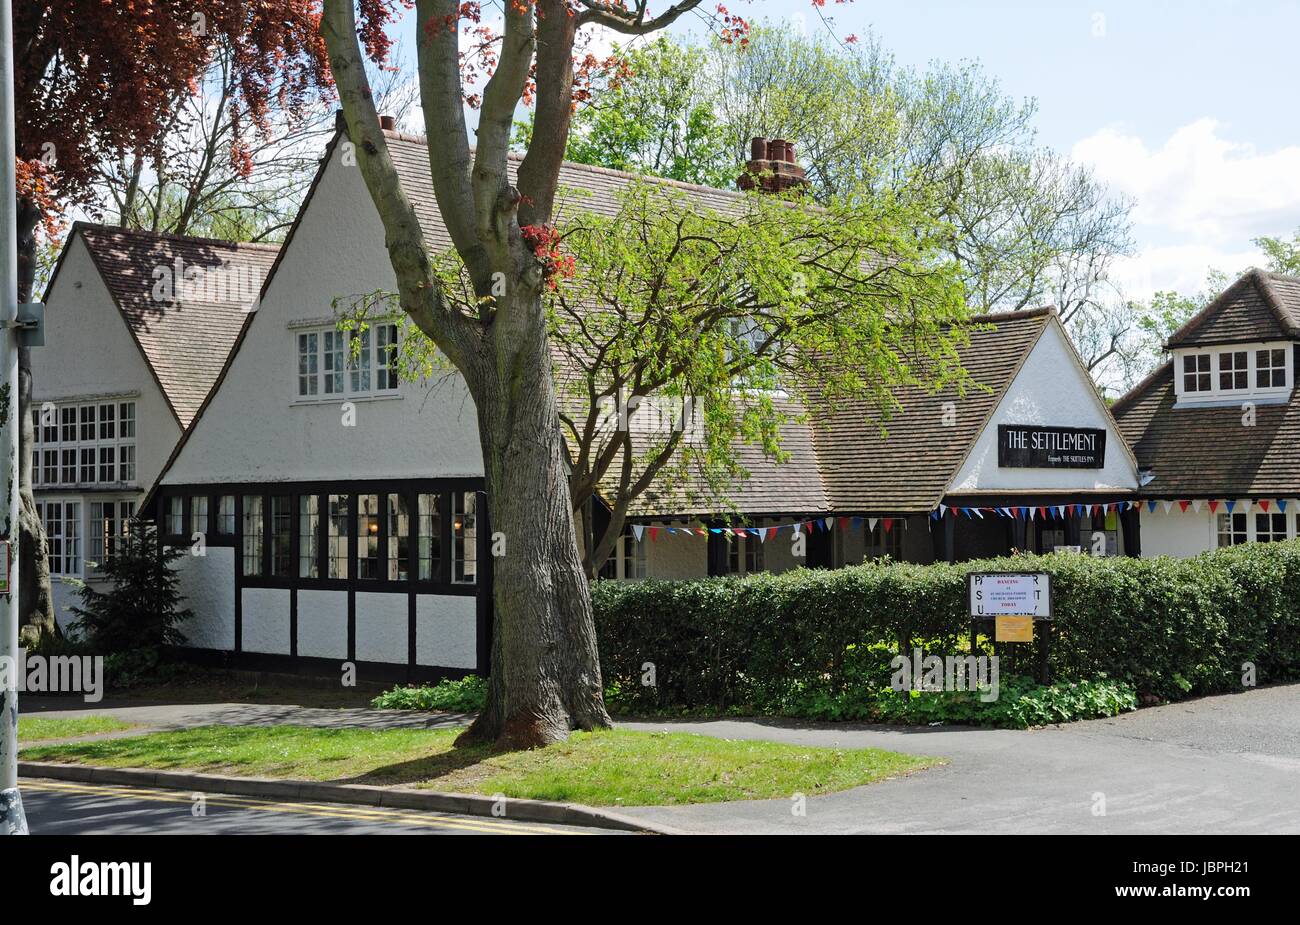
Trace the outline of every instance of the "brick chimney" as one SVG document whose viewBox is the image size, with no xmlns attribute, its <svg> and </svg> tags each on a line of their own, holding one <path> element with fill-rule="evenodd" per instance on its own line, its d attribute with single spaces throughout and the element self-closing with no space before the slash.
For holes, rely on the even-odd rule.
<svg viewBox="0 0 1300 925">
<path fill-rule="evenodd" d="M 796 161 L 794 144 L 784 139 L 767 139 L 756 137 L 751 140 L 751 157 L 736 184 L 743 190 L 759 189 L 764 192 L 780 193 L 793 188 L 809 185 L 805 173 Z"/>
</svg>

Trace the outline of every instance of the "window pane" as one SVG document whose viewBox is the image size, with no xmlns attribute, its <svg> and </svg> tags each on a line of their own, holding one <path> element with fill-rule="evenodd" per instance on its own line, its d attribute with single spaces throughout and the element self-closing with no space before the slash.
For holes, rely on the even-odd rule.
<svg viewBox="0 0 1300 925">
<path fill-rule="evenodd" d="M 116 439 L 116 406 L 111 403 L 99 405 L 99 440 L 111 440 Z"/>
<path fill-rule="evenodd" d="M 90 405 L 80 406 L 79 412 L 80 418 L 80 440 L 87 442 L 94 442 L 96 438 L 96 406 Z"/>
<path fill-rule="evenodd" d="M 93 484 L 95 480 L 96 467 L 95 462 L 95 449 L 92 447 L 85 447 L 80 450 L 80 482 L 88 484 Z M 112 481 L 111 477 L 104 481 Z"/>
<path fill-rule="evenodd" d="M 271 501 L 271 575 L 278 577 L 291 577 L 293 573 L 292 528 L 293 509 L 291 496 L 272 496 Z"/>
<path fill-rule="evenodd" d="M 298 334 L 298 396 L 316 395 L 318 391 L 319 334 L 315 332 Z"/>
<path fill-rule="evenodd" d="M 318 562 L 319 536 L 319 521 L 318 496 L 314 495 L 299 496 L 299 577 L 319 578 Z"/>
<path fill-rule="evenodd" d="M 208 496 L 195 496 L 190 499 L 190 527 L 191 533 L 207 533 L 209 528 L 208 519 Z"/>
<path fill-rule="evenodd" d="M 99 451 L 99 481 L 106 483 L 112 483 L 116 474 L 116 446 L 100 446 Z"/>
<path fill-rule="evenodd" d="M 452 521 L 452 581 L 456 583 L 474 583 L 476 579 L 476 547 L 477 535 L 475 506 L 476 497 L 474 492 L 457 492 L 452 495 L 453 502 Z"/>
<path fill-rule="evenodd" d="M 71 575 L 79 575 L 81 571 L 80 554 L 80 503 L 72 502 L 64 502 L 64 574 Z"/>
<path fill-rule="evenodd" d="M 58 450 L 48 449 L 43 451 L 42 465 L 43 473 L 43 483 L 50 485 L 59 483 L 58 454 Z"/>
<path fill-rule="evenodd" d="M 357 533 L 357 578 L 362 579 L 375 579 L 380 577 L 379 544 L 380 520 L 379 496 L 372 494 L 358 495 Z"/>
<path fill-rule="evenodd" d="M 65 443 L 71 443 L 76 442 L 77 437 L 76 416 L 76 407 L 65 407 L 60 410 L 61 432 L 61 440 Z"/>
<path fill-rule="evenodd" d="M 243 574 L 250 576 L 262 576 L 263 526 L 263 500 L 261 496 L 253 496 L 244 496 L 242 525 L 243 539 L 242 549 L 243 557 Z"/>
<path fill-rule="evenodd" d="M 218 534 L 229 536 L 235 534 L 235 501 L 234 496 L 227 495 L 219 498 L 217 526 Z"/>
<path fill-rule="evenodd" d="M 328 500 L 328 514 L 327 525 L 328 529 L 327 546 L 328 578 L 348 578 L 348 562 L 349 540 L 348 527 L 349 495 L 329 495 Z"/>
<path fill-rule="evenodd" d="M 1287 519 L 1285 513 L 1257 513 L 1255 517 L 1256 529 L 1256 541 L 1261 542 L 1276 542 L 1285 540 L 1287 536 Z"/>
<path fill-rule="evenodd" d="M 376 339 L 376 390 L 392 390 L 397 388 L 397 356 L 396 352 L 397 336 L 397 326 L 393 324 L 382 324 L 375 327 Z"/>
<path fill-rule="evenodd" d="M 183 532 L 183 498 L 176 496 L 167 498 L 166 532 L 169 536 L 180 536 Z"/>
<path fill-rule="evenodd" d="M 440 577 L 441 557 L 441 527 L 440 496 L 436 494 L 419 494 L 418 499 L 419 533 L 419 568 L 418 579 L 423 580 L 434 580 Z"/>
<path fill-rule="evenodd" d="M 388 497 L 388 532 L 387 575 L 390 580 L 403 581 L 409 578 L 409 548 L 410 519 L 406 497 L 391 493 Z"/>
<path fill-rule="evenodd" d="M 351 340 L 348 347 L 353 348 L 353 343 L 359 341 L 360 345 L 359 352 L 354 357 L 349 350 L 350 385 L 352 392 L 370 392 L 371 351 L 371 333 L 369 328 L 361 332 L 351 332 Z"/>
<path fill-rule="evenodd" d="M 135 436 L 135 418 L 136 406 L 134 402 L 124 402 L 119 404 L 119 434 L 121 439 L 133 439 Z"/>
<path fill-rule="evenodd" d="M 127 445 L 119 446 L 119 482 L 134 482 L 136 478 L 136 464 L 135 445 Z"/>
<path fill-rule="evenodd" d="M 344 353 L 343 336 L 341 332 L 331 330 L 322 333 L 323 345 L 324 393 L 329 394 L 341 394 L 343 390 Z"/>
<path fill-rule="evenodd" d="M 90 562 L 100 566 L 104 563 L 107 544 L 115 533 L 113 526 L 115 519 L 116 503 L 90 502 L 89 509 L 87 547 L 87 557 Z"/>
<path fill-rule="evenodd" d="M 75 449 L 63 449 L 61 452 L 61 477 L 63 482 L 70 485 L 77 483 L 77 453 Z"/>
</svg>

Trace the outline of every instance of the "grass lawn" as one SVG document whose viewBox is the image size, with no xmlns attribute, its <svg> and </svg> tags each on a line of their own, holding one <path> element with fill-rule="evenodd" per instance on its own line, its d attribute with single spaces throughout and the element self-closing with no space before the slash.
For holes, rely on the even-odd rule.
<svg viewBox="0 0 1300 925">
<path fill-rule="evenodd" d="M 93 716 L 70 718 L 47 718 L 39 716 L 20 716 L 18 732 L 20 742 L 68 738 L 79 736 L 128 730 L 136 725 L 107 716 Z"/>
<path fill-rule="evenodd" d="M 873 749 L 843 750 L 751 741 L 726 740 L 686 733 L 649 733 L 618 730 L 595 733 L 574 733 L 565 743 L 526 752 L 494 753 L 489 747 L 452 748 L 458 730 L 390 729 L 329 729 L 286 726 L 210 726 L 135 737 L 23 749 L 23 759 L 81 763 L 112 767 L 141 767 L 383 785 L 410 784 L 439 790 L 578 802 L 594 805 L 656 805 L 788 797 L 797 792 L 810 796 L 846 789 L 942 763 L 933 759 Z"/>
</svg>

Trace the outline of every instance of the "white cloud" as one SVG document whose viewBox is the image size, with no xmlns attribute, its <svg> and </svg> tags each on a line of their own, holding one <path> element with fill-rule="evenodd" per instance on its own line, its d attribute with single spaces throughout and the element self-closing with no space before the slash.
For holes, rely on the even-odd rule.
<svg viewBox="0 0 1300 925">
<path fill-rule="evenodd" d="M 1142 139 L 1116 126 L 1104 128 L 1074 145 L 1072 158 L 1092 166 L 1100 179 L 1136 200 L 1134 215 L 1139 254 L 1126 262 L 1122 272 L 1132 286 L 1130 293 L 1140 297 L 1155 289 L 1196 290 L 1210 266 L 1232 273 L 1263 261 L 1250 239 L 1263 235 L 1289 235 L 1300 223 L 1300 145 L 1261 152 L 1255 145 L 1226 137 L 1226 125 L 1207 116 L 1175 130 L 1159 147 L 1149 147 Z"/>
</svg>

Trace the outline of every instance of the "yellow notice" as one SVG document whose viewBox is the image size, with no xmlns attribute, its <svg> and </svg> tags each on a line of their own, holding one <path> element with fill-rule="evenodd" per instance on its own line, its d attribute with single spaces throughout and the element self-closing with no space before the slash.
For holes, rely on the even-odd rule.
<svg viewBox="0 0 1300 925">
<path fill-rule="evenodd" d="M 1034 620 L 1033 616 L 1011 615 L 1000 615 L 996 617 L 995 634 L 995 640 L 999 642 L 1032 642 L 1034 637 Z"/>
</svg>

